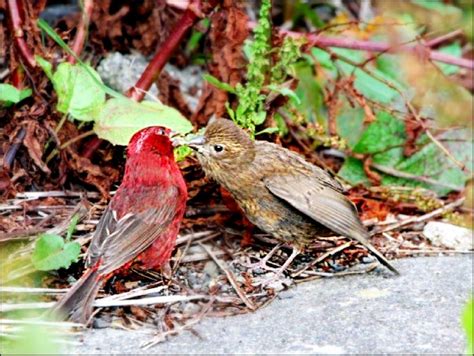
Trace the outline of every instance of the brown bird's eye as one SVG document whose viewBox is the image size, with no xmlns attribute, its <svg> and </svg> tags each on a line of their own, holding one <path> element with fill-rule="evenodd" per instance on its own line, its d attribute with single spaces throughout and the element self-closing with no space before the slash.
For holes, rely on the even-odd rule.
<svg viewBox="0 0 474 356">
<path fill-rule="evenodd" d="M 214 145 L 213 147 L 215 152 L 220 152 L 224 150 L 224 147 L 221 145 Z"/>
</svg>

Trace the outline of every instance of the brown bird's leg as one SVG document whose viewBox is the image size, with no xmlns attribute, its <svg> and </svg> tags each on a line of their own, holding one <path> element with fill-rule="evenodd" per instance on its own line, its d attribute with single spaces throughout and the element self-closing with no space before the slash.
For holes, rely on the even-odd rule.
<svg viewBox="0 0 474 356">
<path fill-rule="evenodd" d="M 263 281 L 260 285 L 265 286 L 279 279 L 279 278 L 282 274 L 288 267 L 293 261 L 301 252 L 301 250 L 297 248 L 293 247 L 291 255 L 289 257 L 281 267 L 277 270 L 276 269 L 275 275 L 267 280 Z"/>
<path fill-rule="evenodd" d="M 283 243 L 279 243 L 273 248 L 272 249 L 264 258 L 257 262 L 252 264 L 245 265 L 245 267 L 254 269 L 261 268 L 265 270 L 273 271 L 277 271 L 277 269 L 269 266 L 266 264 L 275 253 L 277 251 L 283 246 Z"/>
</svg>

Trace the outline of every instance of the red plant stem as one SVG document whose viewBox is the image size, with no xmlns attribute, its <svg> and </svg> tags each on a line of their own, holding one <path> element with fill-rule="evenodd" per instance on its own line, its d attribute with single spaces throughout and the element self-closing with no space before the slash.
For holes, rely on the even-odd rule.
<svg viewBox="0 0 474 356">
<path fill-rule="evenodd" d="M 140 102 L 144 97 L 146 92 L 158 77 L 161 71 L 168 60 L 183 38 L 186 33 L 199 19 L 201 4 L 201 0 L 192 0 L 188 5 L 181 17 L 171 31 L 169 36 L 157 51 L 156 54 L 143 73 L 135 85 L 127 91 L 126 95 L 135 101 Z M 82 152 L 82 156 L 89 159 L 103 141 L 95 136 L 87 143 Z M 212 4 L 217 4 L 217 0 L 208 0 Z"/>
<path fill-rule="evenodd" d="M 156 80 L 164 66 L 181 41 L 188 30 L 197 22 L 199 18 L 196 12 L 196 7 L 199 8 L 200 2 L 199 0 L 191 2 L 171 31 L 170 35 L 157 51 L 156 54 L 140 77 L 135 86 L 128 90 L 127 94 L 132 100 L 141 101 L 144 97 L 146 92 Z"/>
<path fill-rule="evenodd" d="M 12 72 L 11 77 L 11 83 L 14 87 L 18 89 L 22 89 L 23 88 L 24 72 L 24 68 L 21 66 L 19 66 Z"/>
<path fill-rule="evenodd" d="M 417 51 L 417 45 L 408 45 L 394 46 L 387 43 L 366 41 L 342 38 L 328 37 L 312 34 L 304 34 L 290 31 L 280 30 L 281 32 L 294 37 L 305 37 L 310 41 L 311 45 L 321 47 L 334 47 L 368 51 L 369 52 L 386 52 L 390 53 L 404 51 L 413 52 Z M 437 51 L 429 51 L 429 59 L 436 61 L 446 63 L 473 70 L 474 68 L 474 61 L 464 58 L 460 58 Z"/>
<path fill-rule="evenodd" d="M 460 29 L 458 29 L 427 41 L 426 46 L 430 47 L 434 47 L 440 45 L 440 44 L 459 36 L 461 36 L 464 32 Z"/>
<path fill-rule="evenodd" d="M 16 47 L 20 55 L 28 66 L 32 68 L 36 67 L 36 62 L 33 54 L 28 47 L 24 39 L 23 22 L 21 18 L 20 5 L 18 1 L 23 1 L 21 0 L 7 0 L 8 14 L 11 22 L 12 30 L 13 35 Z"/>
<path fill-rule="evenodd" d="M 81 152 L 81 156 L 85 158 L 90 158 L 95 151 L 99 148 L 103 141 L 103 140 L 97 137 L 93 137 L 92 139 L 87 142 Z"/>
<path fill-rule="evenodd" d="M 373 52 L 384 52 L 391 53 L 403 51 L 414 52 L 418 50 L 416 45 L 403 45 L 395 46 L 389 43 L 366 41 L 354 39 L 332 37 L 328 37 L 317 34 L 306 34 L 287 30 L 279 29 L 280 33 L 296 38 L 299 38 L 303 37 L 309 40 L 309 41 L 312 46 L 323 47 L 330 47 L 343 48 Z M 432 60 L 474 70 L 474 61 L 464 58 L 460 58 L 437 51 L 431 51 L 427 48 L 429 52 L 429 58 Z M 248 25 L 251 30 L 256 26 L 256 22 L 250 21 Z M 429 47 L 438 42 L 438 39 L 434 39 L 429 42 L 428 48 Z M 453 37 L 453 34 L 449 34 L 440 37 L 440 40 L 445 40 L 448 35 Z"/>
<path fill-rule="evenodd" d="M 80 56 L 84 46 L 88 30 L 90 19 L 94 6 L 94 0 L 84 0 L 83 5 L 83 10 L 80 24 L 79 24 L 72 48 L 72 50 L 76 55 L 76 56 Z M 76 57 L 71 54 L 68 58 L 68 63 L 74 64 L 76 61 Z"/>
</svg>

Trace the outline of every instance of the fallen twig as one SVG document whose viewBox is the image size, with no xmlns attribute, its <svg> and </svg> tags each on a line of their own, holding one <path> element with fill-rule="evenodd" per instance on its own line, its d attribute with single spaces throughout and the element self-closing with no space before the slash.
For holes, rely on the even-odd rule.
<svg viewBox="0 0 474 356">
<path fill-rule="evenodd" d="M 414 223 L 418 223 L 423 222 L 443 214 L 458 207 L 462 205 L 465 199 L 464 197 L 455 201 L 421 216 L 414 216 L 407 219 L 399 222 L 390 226 L 388 226 L 379 231 L 373 231 L 373 234 L 391 231 L 405 226 Z"/>
<path fill-rule="evenodd" d="M 219 259 L 216 256 L 208 247 L 203 244 L 199 243 L 199 244 L 209 255 L 212 259 L 218 266 L 226 274 L 227 278 L 234 289 L 243 302 L 249 309 L 254 310 L 257 308 L 248 298 L 244 292 L 239 286 L 233 273 L 230 269 L 226 267 L 224 263 Z"/>
<path fill-rule="evenodd" d="M 157 335 L 153 339 L 142 344 L 140 348 L 147 349 L 157 344 L 166 340 L 167 336 L 175 335 L 181 332 L 189 329 L 198 324 L 211 308 L 214 301 L 212 298 L 207 305 L 203 309 L 196 318 L 193 319 L 184 325 L 179 327 Z"/>
<path fill-rule="evenodd" d="M 298 276 L 305 271 L 315 265 L 323 261 L 330 256 L 335 254 L 343 250 L 348 247 L 352 244 L 352 240 L 347 242 L 334 248 L 323 254 L 308 264 L 299 269 L 290 275 L 294 278 Z"/>
<path fill-rule="evenodd" d="M 136 299 L 120 300 L 113 300 L 105 298 L 96 300 L 94 303 L 94 307 L 115 307 L 120 306 L 143 305 L 166 304 L 173 304 L 177 302 L 204 299 L 209 299 L 209 295 L 192 295 L 190 296 L 176 295 L 170 296 L 160 296 Z M 14 304 L 2 303 L 0 306 L 0 312 L 6 312 L 22 310 L 47 309 L 52 307 L 57 303 L 53 302 L 38 302 L 34 303 L 12 303 Z"/>
</svg>

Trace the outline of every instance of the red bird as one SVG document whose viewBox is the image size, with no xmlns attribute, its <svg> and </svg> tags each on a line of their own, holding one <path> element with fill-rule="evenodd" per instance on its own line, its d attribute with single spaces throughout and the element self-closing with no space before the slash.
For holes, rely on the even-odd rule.
<svg viewBox="0 0 474 356">
<path fill-rule="evenodd" d="M 174 248 L 181 221 L 184 214 L 187 197 L 187 189 L 182 175 L 174 159 L 172 142 L 169 137 L 169 130 L 159 127 L 149 127 L 140 131 L 133 136 L 128 147 L 125 171 L 123 180 L 115 195 L 110 202 L 98 224 L 87 253 L 86 262 L 87 271 L 71 289 L 54 307 L 53 311 L 58 312 L 75 322 L 88 323 L 92 313 L 94 300 L 102 283 L 119 270 L 127 269 L 136 262 L 145 269 L 156 269 L 168 261 Z"/>
</svg>

